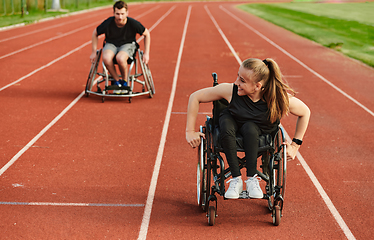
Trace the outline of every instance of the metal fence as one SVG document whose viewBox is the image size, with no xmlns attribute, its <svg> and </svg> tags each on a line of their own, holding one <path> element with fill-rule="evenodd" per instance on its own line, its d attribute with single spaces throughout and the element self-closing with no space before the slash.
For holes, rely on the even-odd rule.
<svg viewBox="0 0 374 240">
<path fill-rule="evenodd" d="M 9 15 L 28 14 L 28 12 L 37 10 L 42 11 L 47 11 L 51 9 L 53 10 L 66 9 L 78 9 L 83 7 L 89 7 L 91 3 L 96 2 L 105 2 L 102 0 L 0 0 L 1 5 L 0 6 L 0 16 Z M 107 2 L 111 2 L 111 0 L 107 0 Z"/>
</svg>

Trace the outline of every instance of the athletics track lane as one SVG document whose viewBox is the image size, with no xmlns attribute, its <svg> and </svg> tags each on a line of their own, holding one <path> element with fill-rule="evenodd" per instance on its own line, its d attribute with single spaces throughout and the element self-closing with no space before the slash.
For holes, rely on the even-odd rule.
<svg viewBox="0 0 374 240">
<path fill-rule="evenodd" d="M 269 214 L 264 209 L 265 201 L 219 201 L 219 215 L 216 228 L 211 230 L 205 226 L 205 218 L 196 206 L 195 187 L 196 152 L 184 145 L 184 131 L 185 111 L 188 95 L 196 89 L 211 85 L 210 73 L 214 71 L 218 72 L 220 81 L 231 81 L 232 76 L 236 75 L 238 64 L 220 37 L 204 10 L 202 4 L 192 4 L 191 18 L 183 54 L 176 96 L 150 224 L 148 239 L 166 238 L 170 236 L 181 238 L 198 238 L 202 232 L 212 236 L 238 237 L 252 234 L 269 237 L 284 236 L 284 239 L 298 238 L 302 235 L 327 238 L 343 238 L 344 236 L 297 161 L 290 162 L 289 167 L 285 216 L 282 220 L 281 226 L 277 228 L 271 227 Z M 152 73 L 156 79 L 168 79 L 164 82 L 156 84 L 157 94 L 153 100 L 136 98 L 130 106 L 122 101 L 108 101 L 104 104 L 97 104 L 95 98 L 82 99 L 54 128 L 55 134 L 48 132 L 45 137 L 50 149 L 33 148 L 2 176 L 2 181 L 9 189 L 3 189 L 4 196 L 9 196 L 9 201 L 26 201 L 31 195 L 29 189 L 8 187 L 19 180 L 33 178 L 38 196 L 36 201 L 56 201 L 57 195 L 67 202 L 85 201 L 110 202 L 122 202 L 128 199 L 144 203 L 152 169 L 148 168 L 135 171 L 141 164 L 134 166 L 125 166 L 129 169 L 113 168 L 121 155 L 114 150 L 120 150 L 124 136 L 118 134 L 105 124 L 108 118 L 115 120 L 118 112 L 125 110 L 129 125 L 139 124 L 143 126 L 144 118 L 152 114 L 152 120 L 157 119 L 163 120 L 173 72 L 182 27 L 188 4 L 178 4 L 178 21 L 166 21 L 162 23 L 175 28 L 176 22 L 180 26 L 177 31 L 171 32 L 158 26 L 152 34 Z M 224 12 L 218 10 L 214 4 L 209 4 L 211 11 L 219 24 L 242 59 L 253 54 L 260 58 L 268 54 L 282 62 L 292 86 L 297 86 L 298 96 L 309 104 L 316 119 L 312 121 L 306 137 L 308 145 L 302 148 L 301 152 L 325 188 L 332 185 L 328 192 L 339 211 L 351 215 L 348 219 L 344 217 L 355 236 L 359 239 L 371 234 L 356 226 L 362 221 L 370 221 L 371 214 L 368 219 L 361 219 L 356 212 L 361 215 L 370 213 L 347 208 L 346 204 L 358 201 L 357 196 L 346 196 L 353 201 L 343 200 L 339 192 L 334 191 L 334 184 L 341 185 L 342 181 L 330 171 L 339 165 L 325 167 L 320 162 L 321 156 L 315 156 L 314 149 L 324 147 L 311 137 L 310 131 L 322 137 L 327 125 L 321 118 L 329 116 L 335 124 L 334 112 L 329 115 L 330 107 L 320 103 L 314 105 L 316 92 L 308 93 L 309 85 L 304 86 L 298 77 L 313 79 L 319 86 L 319 90 L 326 88 L 319 80 L 257 37 L 250 35 L 251 42 L 243 44 L 238 35 L 248 31 L 239 24 L 231 22 Z M 29 216 L 38 216 L 38 222 L 46 218 L 59 230 L 59 236 L 77 236 L 82 237 L 103 236 L 103 229 L 108 230 L 108 236 L 112 237 L 120 235 L 124 240 L 137 235 L 137 229 L 142 213 L 142 209 L 121 209 L 117 211 L 109 208 L 85 209 L 74 207 L 68 208 L 11 206 L 11 214 L 3 213 L 7 218 L 16 212 L 24 217 L 13 234 L 20 233 L 28 223 L 33 226 L 25 229 L 34 229 L 39 223 Z M 130 129 L 125 136 L 137 136 L 135 143 L 130 143 L 130 148 L 141 149 L 127 154 L 126 163 L 131 159 L 138 158 L 140 153 L 147 155 L 142 161 L 148 163 L 154 161 L 159 133 L 149 134 L 149 130 L 159 129 L 163 124 L 149 121 L 154 127 L 150 129 Z M 86 52 L 76 56 L 76 62 L 64 62 L 78 66 L 85 61 L 90 50 L 86 46 Z M 141 173 L 141 179 L 146 181 L 129 184 L 127 174 L 130 179 L 136 173 Z M 41 224 L 42 230 L 33 232 L 38 235 L 42 233 L 51 234 L 49 226 Z M 370 167 L 365 154 L 359 157 L 369 173 Z M 303 60 L 312 66 L 316 62 L 308 59 L 316 56 L 303 54 Z M 165 34 L 169 36 L 168 43 L 169 52 L 162 49 Z M 288 35 L 287 40 L 295 43 L 304 42 L 297 37 Z M 292 121 L 284 119 L 283 123 L 292 134 Z M 151 111 L 144 112 L 132 106 L 137 102 L 142 102 L 141 107 Z M 276 40 L 284 38 L 284 31 L 276 28 L 278 33 Z M 273 27 L 255 18 L 249 22 Z M 208 105 L 201 108 L 202 113 L 209 112 L 212 107 Z M 336 155 L 330 152 L 321 154 L 325 162 L 330 155 Z M 79 93 L 81 88 L 72 85 L 73 91 Z M 99 140 L 106 135 L 104 143 L 86 140 Z M 254 52 L 245 53 L 249 48 L 244 44 L 253 44 L 250 49 Z M 124 189 L 131 193 L 124 198 L 122 194 Z M 150 147 L 142 147 L 145 141 L 152 143 Z M 76 166 L 71 166 L 75 157 L 79 160 Z M 343 184 L 349 185 L 353 183 L 343 179 Z M 372 197 L 372 192 L 366 188 L 366 194 Z M 322 68 L 324 75 L 330 76 L 326 69 Z M 371 203 L 362 198 L 362 205 Z M 61 191 L 51 195 L 51 189 Z M 79 73 L 84 79 L 88 72 Z M 367 119 L 364 114 L 359 120 L 364 121 Z M 13 119 L 15 124 L 20 123 L 20 119 Z M 204 43 L 206 48 L 202 48 L 198 41 Z M 339 133 L 334 132 L 333 137 L 340 137 Z M 205 31 L 210 34 L 206 37 L 201 33 Z M 316 49 L 306 43 L 304 47 Z M 194 19 L 201 19 L 200 24 L 196 23 Z M 38 165 L 31 164 L 38 158 Z M 172 33 L 178 40 L 172 41 Z M 22 177 L 18 174 L 23 172 L 27 175 Z M 329 69 L 336 66 L 331 62 Z M 125 173 L 126 179 L 119 178 Z M 130 220 L 129 211 L 134 215 Z M 338 58 L 333 53 L 330 58 Z M 348 164 L 341 168 L 349 169 Z M 209 42 L 212 34 L 214 41 Z M 79 77 L 72 74 L 69 78 Z M 369 98 L 364 92 L 362 97 Z M 59 94 L 59 90 L 50 94 Z M 217 51 L 215 44 L 220 44 Z M 81 216 L 75 221 L 73 217 Z M 331 98 L 339 98 L 338 94 Z M 54 218 L 62 220 L 58 223 Z M 71 93 L 68 87 L 65 91 Z M 151 100 L 152 108 L 148 106 Z M 360 114 L 361 110 L 354 110 Z M 47 218 L 50 213 L 53 217 Z M 315 64 L 314 69 L 319 69 Z M 359 72 L 365 74 L 365 70 Z M 76 226 L 69 230 L 72 225 Z"/>
<path fill-rule="evenodd" d="M 133 204 L 144 205 L 153 165 L 148 162 L 154 160 L 166 105 L 170 84 L 166 75 L 162 73 L 158 77 L 165 80 L 159 83 L 159 96 L 152 99 L 145 97 L 134 99 L 132 104 L 128 104 L 127 99 L 118 101 L 108 99 L 103 105 L 100 98 L 91 97 L 82 99 L 54 126 L 3 175 L 3 202 L 44 202 Z M 31 238 L 83 238 L 92 239 L 119 236 L 125 239 L 136 238 L 143 211 L 142 207 L 61 207 L 48 207 L 10 206 L 2 205 L 3 222 L 9 237 L 20 237 L 22 233 Z M 85 80 L 89 67 L 82 74 L 73 71 L 71 75 L 60 75 L 60 80 L 67 79 L 76 81 L 78 85 L 72 90 L 68 85 L 64 90 L 62 82 L 53 94 L 61 91 L 65 94 L 72 92 L 75 98 L 84 88 Z M 77 71 L 82 62 L 87 62 L 91 47 L 87 46 L 82 52 L 52 66 L 54 70 L 67 65 Z M 166 6 L 152 16 L 143 19 L 144 25 L 151 26 L 172 7 Z M 33 83 L 28 79 L 20 84 L 31 88 Z M 57 115 L 45 109 L 42 114 L 53 116 Z M 36 105 L 40 104 L 31 98 L 30 102 Z M 68 60 L 74 60 L 73 65 L 68 65 Z M 31 124 L 30 129 L 39 129 Z M 59 104 L 65 107 L 64 103 L 59 100 Z M 90 36 L 92 29 L 85 35 Z M 12 187 L 15 182 L 19 187 Z M 20 134 L 12 137 L 18 139 Z M 172 60 L 164 59 L 171 64 Z M 44 88 L 41 83 L 38 88 Z M 17 214 L 22 211 L 22 217 Z M 157 139 L 152 141 L 152 137 Z"/>
<path fill-rule="evenodd" d="M 16 152 L 19 147 L 26 144 L 33 135 L 29 135 L 22 126 L 28 125 L 30 120 L 38 119 L 36 129 L 41 129 L 79 94 L 84 86 L 85 82 L 81 80 L 87 77 L 87 68 L 89 69 L 89 63 L 83 59 L 76 58 L 75 55 L 84 55 L 81 50 L 87 48 L 89 44 L 89 40 L 87 36 L 90 36 L 94 28 L 88 28 L 85 30 L 65 37 L 30 49 L 7 58 L 0 60 L 3 69 L 7 69 L 5 77 L 1 78 L 1 87 L 14 82 L 35 70 L 54 62 L 51 66 L 34 73 L 24 81 L 19 82 L 13 87 L 1 91 L 2 97 L 13 100 L 6 105 L 2 106 L 1 111 L 10 117 L 3 119 L 3 124 L 7 126 L 6 132 L 5 136 L 20 136 L 25 137 L 24 143 L 20 142 L 14 144 L 8 142 L 7 151 L 15 145 L 17 145 L 16 149 L 4 157 L 11 158 Z M 72 51 L 70 55 L 55 62 L 54 61 L 60 57 Z M 54 112 L 50 116 L 44 109 L 49 109 Z M 13 121 L 19 117 L 22 122 Z M 66 31 L 72 31 L 73 27 Z M 78 68 L 74 68 L 74 66 L 82 66 Z M 61 104 L 60 108 L 55 104 Z M 107 14 L 111 14 L 110 9 Z M 156 16 L 153 21 L 157 21 Z M 25 114 L 29 118 L 24 118 Z M 142 14 L 139 11 L 137 15 Z M 50 38 L 49 34 L 46 38 Z M 87 46 L 83 48 L 85 43 Z M 65 44 L 68 42 L 72 44 Z"/>
<path fill-rule="evenodd" d="M 286 39 L 280 28 L 278 35 L 276 30 L 266 34 L 266 29 L 261 25 L 256 28 L 272 40 L 337 86 L 345 93 L 350 95 L 370 109 L 370 113 L 354 103 L 310 72 L 299 68 L 298 64 L 291 60 L 280 58 L 280 62 L 285 62 L 283 74 L 290 76 L 289 80 L 294 88 L 299 92 L 299 96 L 312 108 L 312 118 L 306 139 L 311 145 L 301 152 L 335 205 L 341 215 L 358 239 L 368 237 L 371 232 L 361 228 L 362 224 L 367 225 L 373 220 L 370 199 L 373 194 L 373 189 L 369 186 L 373 180 L 371 173 L 373 166 L 371 159 L 372 149 L 368 140 L 373 137 L 373 117 L 372 113 L 374 96 L 367 89 L 374 87 L 372 69 L 307 41 L 299 41 L 300 37 L 290 34 Z M 293 128 L 287 126 L 290 118 L 285 118 L 283 122 L 289 132 Z M 245 21 L 252 25 L 255 21 L 249 19 Z M 366 86 L 365 89 L 360 90 L 360 86 Z M 298 74 L 304 78 L 297 78 Z M 301 81 L 306 78 L 310 81 Z M 312 201 L 308 201 L 309 206 Z"/>
<path fill-rule="evenodd" d="M 370 143 L 363 143 L 350 136 L 359 136 L 369 140 L 372 135 L 370 128 L 372 121 L 370 114 L 351 102 L 292 59 L 241 24 L 230 21 L 222 11 L 216 11 L 215 15 L 219 24 L 227 35 L 235 49 L 243 59 L 254 55 L 260 58 L 270 56 L 279 61 L 286 77 L 298 92 L 298 96 L 306 102 L 316 114 L 316 125 L 313 125 L 314 116 L 305 139 L 309 144 L 304 151 L 312 155 L 313 159 L 303 154 L 314 170 L 326 191 L 357 238 L 365 238 L 370 236 L 370 231 L 363 230 L 360 226 L 364 221 L 367 226 L 372 220 L 371 201 L 369 200 L 373 193 L 372 189 L 365 184 L 372 182 L 371 171 L 373 166 L 370 160 Z M 303 176 L 304 170 L 296 160 L 289 163 L 286 205 L 290 215 L 282 220 L 282 226 L 287 225 L 283 228 L 272 231 L 266 229 L 266 233 L 272 237 L 283 236 L 287 239 L 308 236 L 324 239 L 344 238 L 343 233 L 313 185 L 307 177 Z M 350 94 L 366 104 L 370 109 L 373 96 L 366 90 L 362 90 L 362 96 L 358 97 L 357 88 L 353 86 L 351 79 L 360 79 L 365 84 L 373 73 L 371 69 L 296 36 L 256 18 L 245 16 L 237 10 L 234 15 L 240 15 L 249 23 L 262 32 L 273 41 L 283 46 L 293 54 L 323 75 Z M 171 230 L 160 233 L 155 230 L 154 234 L 166 238 L 172 233 L 182 237 L 185 233 L 180 226 L 186 224 L 185 229 L 199 227 L 192 224 L 194 220 L 186 220 L 195 215 L 191 210 L 195 200 L 187 201 L 185 196 L 195 191 L 194 186 L 187 187 L 185 177 L 177 177 L 178 166 L 171 168 L 169 163 L 164 164 L 170 168 L 165 175 L 164 186 L 171 181 L 183 181 L 183 189 L 165 198 L 164 191 L 160 190 L 160 208 L 154 207 L 160 211 L 152 220 L 156 230 L 165 225 Z M 204 231 L 204 236 L 219 236 L 226 237 L 244 235 L 243 228 L 255 223 L 255 229 L 250 227 L 251 235 L 260 236 L 264 231 L 259 225 L 267 221 L 265 217 L 262 221 L 252 216 L 250 223 L 246 214 L 237 213 L 235 209 L 243 209 L 243 207 L 220 201 L 219 207 L 226 210 L 219 212 L 218 225 L 226 227 L 216 228 L 212 232 L 196 228 L 197 233 Z M 184 76 L 186 86 L 177 88 L 188 93 L 210 84 L 199 86 L 190 84 L 191 80 L 201 77 L 205 71 L 198 68 L 193 73 L 199 72 L 198 76 L 192 74 L 190 70 L 197 59 L 204 59 L 206 69 L 217 57 L 209 58 L 213 42 L 218 45 L 219 40 L 210 34 L 204 35 L 199 31 L 195 31 L 199 33 L 199 39 L 209 38 L 212 42 L 205 46 L 206 51 L 192 50 L 195 54 L 191 57 L 186 51 L 182 61 L 182 67 L 178 87 L 183 82 Z M 177 115 L 185 109 L 188 97 L 182 93 L 184 106 L 176 103 L 174 111 L 179 124 L 186 117 Z M 290 117 L 283 120 L 288 132 L 293 133 L 295 121 Z M 178 211 L 179 205 L 167 210 L 178 198 L 185 211 Z M 193 7 L 188 35 L 194 35 L 192 24 L 195 9 Z M 170 150 L 173 157 L 176 153 L 177 144 L 171 144 Z M 342 124 L 340 131 L 335 131 L 334 121 Z M 183 142 L 184 136 L 179 136 L 178 140 L 172 140 L 171 143 Z M 221 56 L 230 54 L 226 47 L 226 54 L 218 47 Z M 167 208 L 161 203 L 172 198 Z M 217 65 L 219 80 L 224 81 L 219 71 L 221 67 Z M 192 47 L 188 45 L 188 36 L 185 49 L 190 51 Z M 186 66 L 189 77 L 183 72 L 183 66 Z M 162 220 L 162 215 L 175 216 Z M 314 139 L 310 140 L 310 132 L 315 133 Z M 177 197 L 179 192 L 185 193 L 184 197 Z M 334 69 L 340 69 L 345 75 L 338 75 L 339 71 Z M 350 129 L 357 129 L 357 132 L 349 133 Z M 194 171 L 195 166 L 192 164 L 189 171 Z M 206 81 L 212 81 L 209 73 Z M 311 91 L 311 83 L 317 91 Z M 180 223 L 178 227 L 174 226 L 178 219 Z M 211 31 L 211 27 L 200 27 Z M 184 170 L 190 165 L 183 164 Z M 323 102 L 323 97 L 327 97 L 327 102 Z M 197 158 L 193 155 L 185 159 Z M 158 185 L 163 186 L 161 178 Z M 350 209 L 353 201 L 355 207 Z M 201 21 L 208 25 L 209 21 Z M 344 142 L 349 143 L 342 148 Z M 234 207 L 227 210 L 226 206 Z M 345 114 L 351 111 L 355 114 Z M 179 129 L 183 131 L 184 124 Z M 350 170 L 356 174 L 349 174 Z M 333 132 L 328 133 L 331 127 Z M 354 187 L 353 192 L 348 190 Z M 342 142 L 334 145 L 336 141 Z M 189 85 L 191 90 L 186 90 Z M 316 145 L 316 150 L 311 142 Z M 331 118 L 330 122 L 325 120 Z M 175 162 L 174 158 L 169 160 Z M 169 173 L 172 177 L 167 177 Z"/>
<path fill-rule="evenodd" d="M 325 229 L 324 236 L 334 235 L 336 229 L 333 222 L 328 225 L 316 218 L 309 222 L 316 227 L 311 229 L 309 224 L 305 225 L 302 216 L 297 212 L 289 212 L 286 220 L 281 223 L 286 225 L 281 229 L 271 228 L 271 219 L 264 201 L 226 201 L 218 200 L 218 216 L 215 229 L 207 228 L 205 215 L 196 207 L 195 186 L 195 175 L 191 176 L 185 172 L 196 172 L 196 151 L 191 152 L 188 145 L 182 146 L 179 142 L 184 141 L 184 135 L 169 134 L 163 162 L 165 167 L 161 171 L 150 228 L 149 236 L 156 236 L 161 239 L 167 239 L 171 237 L 183 238 L 183 235 L 191 229 L 195 232 L 199 232 L 206 238 L 219 236 L 223 239 L 229 239 L 248 234 L 259 236 L 266 232 L 266 238 L 276 238 L 280 235 L 288 238 L 297 233 L 286 227 L 292 225 L 297 232 L 306 235 L 313 235 L 316 228 Z M 217 71 L 220 81 L 234 81 L 238 68 L 237 62 L 215 28 L 203 7 L 199 5 L 192 7 L 190 24 L 188 28 L 187 35 L 178 82 L 177 98 L 175 102 L 170 129 L 171 132 L 182 131 L 185 126 L 179 123 L 185 121 L 185 111 L 189 93 L 203 87 L 211 86 L 212 82 L 211 73 Z M 292 201 L 288 208 L 304 209 L 304 199 L 297 200 L 288 198 L 287 201 Z M 310 191 L 305 197 L 316 202 L 315 208 L 323 208 L 323 204 L 318 199 L 315 192 Z M 200 113 L 211 112 L 211 104 L 201 105 Z M 309 180 L 305 177 L 298 179 L 300 184 L 312 187 Z M 172 190 L 170 185 L 180 181 L 180 187 Z M 203 123 L 205 116 L 201 114 L 199 123 Z M 289 195 L 294 195 L 293 190 L 287 190 Z M 326 212 L 323 216 L 328 219 L 330 214 Z M 223 22 L 231 20 L 227 17 Z M 290 172 L 295 168 L 290 166 Z M 242 29 L 235 30 L 242 33 Z M 178 157 L 182 151 L 183 156 Z M 203 31 L 207 28 L 211 31 Z M 191 51 L 195 54 L 187 54 Z M 157 231 L 162 228 L 163 232 Z M 191 162 L 184 159 L 191 159 Z M 296 195 L 301 194 L 296 191 Z M 165 214 L 169 218 L 164 218 Z M 328 230 L 330 227 L 333 231 Z"/>
</svg>

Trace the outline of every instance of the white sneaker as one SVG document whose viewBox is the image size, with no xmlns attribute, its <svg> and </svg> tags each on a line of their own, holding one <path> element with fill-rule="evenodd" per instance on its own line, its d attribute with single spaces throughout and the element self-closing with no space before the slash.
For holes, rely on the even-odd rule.
<svg viewBox="0 0 374 240">
<path fill-rule="evenodd" d="M 263 193 L 258 182 L 262 180 L 261 179 L 259 176 L 258 178 L 256 173 L 254 176 L 249 178 L 245 181 L 246 185 L 246 189 L 248 193 L 250 198 L 263 198 Z"/>
<path fill-rule="evenodd" d="M 237 199 L 239 198 L 239 194 L 242 192 L 243 188 L 243 182 L 240 176 L 238 177 L 236 177 L 231 179 L 226 183 L 230 183 L 229 187 L 225 194 L 225 198 L 232 199 Z"/>
</svg>

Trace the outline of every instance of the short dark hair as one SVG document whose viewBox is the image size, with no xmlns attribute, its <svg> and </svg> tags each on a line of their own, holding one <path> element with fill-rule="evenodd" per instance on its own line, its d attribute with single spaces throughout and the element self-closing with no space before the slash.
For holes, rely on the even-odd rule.
<svg viewBox="0 0 374 240">
<path fill-rule="evenodd" d="M 120 1 L 115 2 L 115 4 L 113 6 L 113 10 L 114 12 L 116 8 L 119 9 L 125 8 L 127 12 L 128 8 L 128 7 L 126 3 L 120 0 Z"/>
</svg>

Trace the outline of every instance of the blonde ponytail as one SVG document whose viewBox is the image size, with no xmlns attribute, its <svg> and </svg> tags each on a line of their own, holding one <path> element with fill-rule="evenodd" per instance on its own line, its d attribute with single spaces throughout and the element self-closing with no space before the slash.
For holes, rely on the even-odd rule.
<svg viewBox="0 0 374 240">
<path fill-rule="evenodd" d="M 282 79 L 282 75 L 278 65 L 273 59 L 269 58 L 262 61 L 260 59 L 256 59 L 252 58 L 246 60 L 242 63 L 243 67 L 247 69 L 252 70 L 258 82 L 263 81 L 263 86 L 262 90 L 264 99 L 267 103 L 269 111 L 269 120 L 273 123 L 281 118 L 288 113 L 289 109 L 289 103 L 288 92 L 289 90 L 292 94 L 296 94 Z"/>
</svg>

